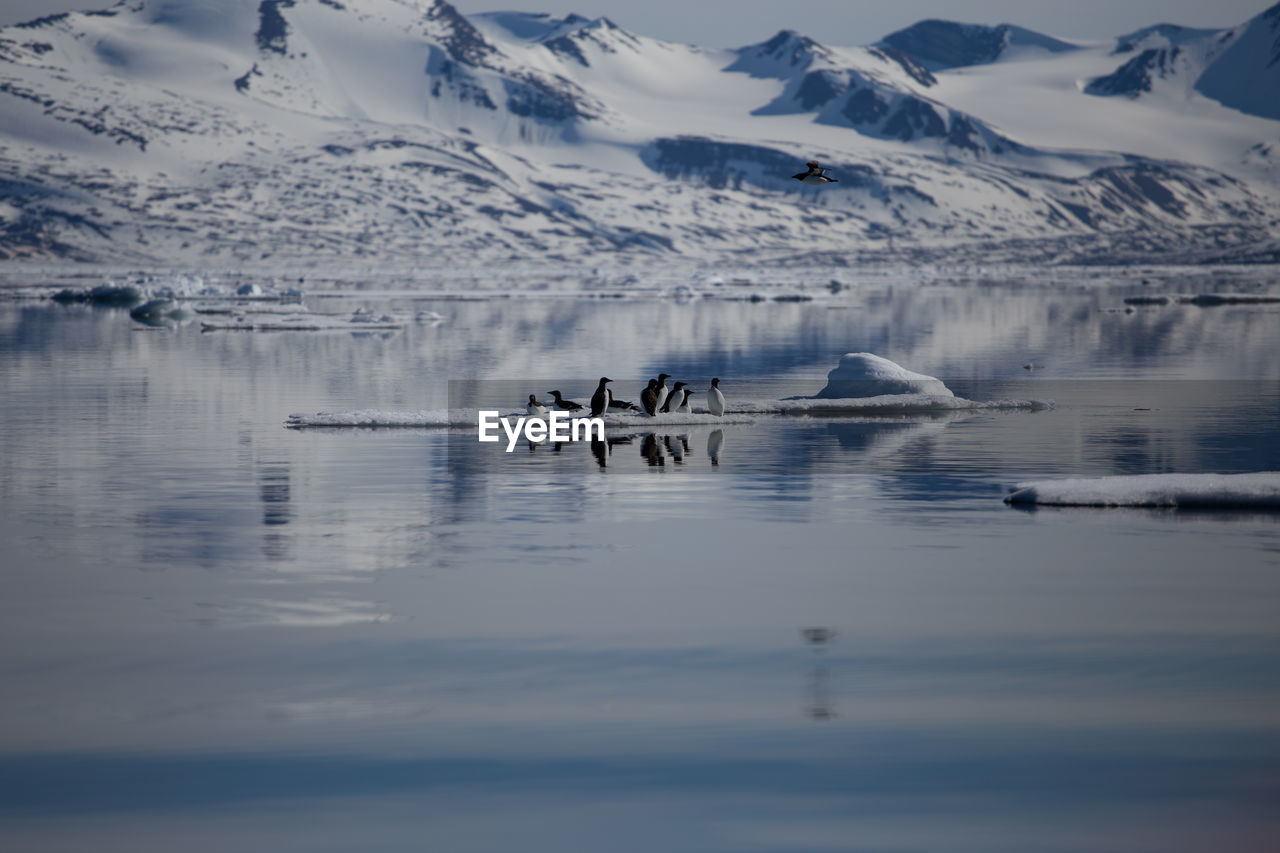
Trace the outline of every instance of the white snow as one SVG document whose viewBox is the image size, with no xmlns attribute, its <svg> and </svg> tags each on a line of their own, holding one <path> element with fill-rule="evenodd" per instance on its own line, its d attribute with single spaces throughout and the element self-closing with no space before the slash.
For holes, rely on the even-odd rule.
<svg viewBox="0 0 1280 853">
<path fill-rule="evenodd" d="M 1005 498 L 1006 503 L 1063 506 L 1218 508 L 1280 508 L 1280 471 L 1240 474 L 1160 474 L 1032 481 L 1017 484 L 1012 493 Z"/>
<path fill-rule="evenodd" d="M 885 358 L 866 352 L 844 354 L 837 365 L 828 373 L 828 383 L 816 396 L 820 398 L 857 398 L 889 395 L 922 394 L 943 397 L 953 397 L 953 393 L 937 378 L 913 372 Z"/>
</svg>

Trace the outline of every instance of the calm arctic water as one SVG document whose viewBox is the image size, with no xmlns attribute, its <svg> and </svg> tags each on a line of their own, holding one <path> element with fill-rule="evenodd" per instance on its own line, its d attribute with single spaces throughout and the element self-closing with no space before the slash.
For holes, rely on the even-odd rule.
<svg viewBox="0 0 1280 853">
<path fill-rule="evenodd" d="M 388 334 L 224 333 L 143 328 L 122 311 L 28 301 L 0 301 L 0 844 L 10 850 L 887 851 L 1274 851 L 1280 827 L 1280 517 L 1275 514 L 1009 509 L 1000 498 L 1021 479 L 1126 473 L 1280 470 L 1280 305 L 1123 307 L 1138 284 L 1062 279 L 1052 282 L 871 282 L 809 303 L 531 298 L 454 301 L 423 294 L 307 300 L 319 310 L 438 311 L 449 320 Z M 843 351 L 870 351 L 943 379 L 966 396 L 1054 399 L 1054 410 L 885 419 L 758 418 L 757 423 L 622 437 L 600 455 L 584 445 L 472 454 L 442 430 L 286 430 L 290 412 L 443 408 L 449 379 L 577 377 L 580 400 L 602 373 L 620 379 L 618 397 L 639 397 L 635 380 L 664 370 L 701 388 L 716 374 L 729 400 L 814 393 Z M 1217 285 L 1169 279 L 1165 292 L 1202 292 Z M 805 628 L 827 629 L 827 642 L 807 642 Z"/>
</svg>

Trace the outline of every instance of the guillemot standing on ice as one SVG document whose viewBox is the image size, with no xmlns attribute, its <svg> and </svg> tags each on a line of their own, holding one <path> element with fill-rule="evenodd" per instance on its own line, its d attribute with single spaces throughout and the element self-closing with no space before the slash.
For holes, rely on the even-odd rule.
<svg viewBox="0 0 1280 853">
<path fill-rule="evenodd" d="M 827 169 L 820 166 L 817 160 L 813 160 L 806 163 L 808 171 L 794 175 L 793 178 L 809 185 L 819 186 L 839 181 L 826 175 Z"/>
<path fill-rule="evenodd" d="M 683 400 L 683 395 L 682 390 L 687 383 L 681 382 L 676 382 L 672 390 L 660 407 L 659 411 L 663 413 L 669 413 L 671 410 L 670 406 L 674 403 L 678 407 Z"/>
<path fill-rule="evenodd" d="M 548 412 L 547 408 L 537 401 L 535 394 L 530 394 L 527 409 L 527 415 L 543 418 L 547 416 Z"/>
<path fill-rule="evenodd" d="M 557 408 L 573 412 L 580 411 L 583 407 L 576 402 L 563 400 L 559 390 L 555 390 L 549 392 L 553 397 Z"/>
<path fill-rule="evenodd" d="M 656 387 L 657 397 L 655 411 L 664 411 L 663 407 L 669 394 L 669 390 L 666 385 L 666 380 L 671 375 L 663 373 L 660 373 L 657 380 L 657 389 Z"/>
<path fill-rule="evenodd" d="M 641 404 L 644 410 L 649 416 L 655 416 L 658 406 L 658 380 L 654 379 L 650 379 L 646 388 L 642 391 L 641 398 Z"/>
<path fill-rule="evenodd" d="M 679 392 L 682 396 L 678 405 L 673 405 L 671 411 L 687 414 L 691 414 L 692 410 L 690 400 L 691 390 L 686 387 Z M 673 397 L 676 395 L 673 392 Z"/>
<path fill-rule="evenodd" d="M 599 417 L 608 409 L 612 395 L 606 385 L 613 380 L 606 377 L 601 377 L 597 388 L 591 399 L 591 417 L 595 418 Z"/>
<path fill-rule="evenodd" d="M 718 386 L 719 379 L 714 377 L 711 381 L 711 386 L 707 392 L 707 402 L 710 413 L 716 416 L 723 416 L 725 408 L 725 403 L 723 395 Z"/>
</svg>

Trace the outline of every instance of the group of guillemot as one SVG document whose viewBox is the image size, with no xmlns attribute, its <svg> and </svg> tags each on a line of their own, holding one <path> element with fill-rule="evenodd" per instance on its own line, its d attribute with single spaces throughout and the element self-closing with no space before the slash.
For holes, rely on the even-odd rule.
<svg viewBox="0 0 1280 853">
<path fill-rule="evenodd" d="M 692 413 L 689 397 L 694 391 L 684 382 L 678 382 L 669 390 L 665 384 L 670 374 L 662 373 L 655 379 L 650 379 L 647 386 L 641 393 L 641 407 L 631 402 L 614 398 L 608 384 L 614 380 L 601 376 L 598 386 L 591 399 L 590 417 L 599 417 L 608 410 L 644 412 L 652 417 L 660 413 Z M 827 174 L 828 169 L 815 160 L 806 162 L 807 171 L 791 176 L 806 185 L 820 186 L 839 181 Z M 707 392 L 707 411 L 716 416 L 723 416 L 725 408 L 724 397 L 718 387 L 719 379 L 714 377 Z M 557 409 L 574 413 L 582 411 L 584 407 L 580 404 L 563 398 L 559 390 L 546 391 L 554 400 L 553 404 Z M 527 412 L 530 416 L 545 417 L 548 413 L 548 407 L 537 400 L 536 394 L 529 394 Z"/>
<path fill-rule="evenodd" d="M 590 417 L 599 417 L 609 410 L 636 412 L 642 411 L 652 417 L 659 414 L 676 413 L 692 413 L 690 395 L 695 392 L 684 382 L 677 381 L 670 390 L 665 383 L 671 374 L 662 373 L 656 378 L 650 379 L 646 387 L 641 393 L 641 405 L 615 398 L 607 385 L 614 380 L 601 376 L 598 386 L 591 399 Z M 719 377 L 712 379 L 706 396 L 708 412 L 716 416 L 723 416 L 725 409 L 724 397 L 718 386 Z M 555 400 L 551 405 L 558 409 L 572 413 L 583 411 L 584 406 L 571 400 L 565 400 L 559 390 L 546 391 Z M 545 417 L 548 413 L 548 405 L 538 401 L 535 394 L 529 394 L 527 413 L 532 416 Z"/>
</svg>

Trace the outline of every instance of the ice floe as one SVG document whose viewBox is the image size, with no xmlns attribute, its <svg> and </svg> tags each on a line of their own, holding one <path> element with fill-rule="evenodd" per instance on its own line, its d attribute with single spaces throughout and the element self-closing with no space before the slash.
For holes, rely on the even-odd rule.
<svg viewBox="0 0 1280 853">
<path fill-rule="evenodd" d="M 1003 399 L 987 401 L 974 401 L 952 395 L 920 394 L 886 394 L 872 397 L 835 397 L 831 398 L 797 397 L 778 400 L 738 401 L 727 409 L 727 413 L 747 414 L 802 415 L 816 416 L 853 414 L 866 415 L 893 415 L 941 413 L 963 411 L 1002 410 L 1016 410 L 1037 411 L 1052 408 L 1053 402 L 1042 400 Z"/>
<path fill-rule="evenodd" d="M 783 398 L 776 400 L 735 400 L 720 417 L 703 408 L 695 408 L 689 413 L 657 414 L 609 412 L 604 415 L 605 426 L 648 431 L 664 426 L 747 424 L 754 423 L 754 415 L 833 417 L 850 415 L 873 416 L 930 415 L 966 411 L 1016 410 L 1031 411 L 1053 408 L 1049 401 L 1008 399 L 975 401 L 955 396 L 939 379 L 907 370 L 894 362 L 868 353 L 847 353 L 829 374 L 827 386 L 816 396 Z M 411 412 L 373 410 L 289 415 L 286 427 L 476 427 L 478 420 L 476 408 Z M 523 411 L 503 417 L 524 417 Z"/>
<path fill-rule="evenodd" d="M 414 427 L 420 428 L 443 427 L 476 429 L 479 421 L 479 410 L 471 408 L 456 408 L 413 411 L 363 410 L 344 412 L 297 413 L 289 415 L 285 425 L 291 428 L 322 427 L 362 427 L 369 428 Z M 661 427 L 676 426 L 743 424 L 755 424 L 755 419 L 743 414 L 716 416 L 704 412 L 662 414 L 652 417 L 642 414 L 606 414 L 603 419 L 607 428 L 618 428 L 648 431 Z M 512 412 L 500 415 L 515 422 L 517 418 L 527 417 L 525 412 Z"/>
<path fill-rule="evenodd" d="M 396 316 L 359 311 L 347 315 L 325 314 L 294 311 L 286 313 L 266 312 L 246 312 L 234 314 L 227 319 L 202 320 L 201 327 L 203 331 L 352 331 L 397 330 L 404 328 L 406 321 Z"/>
<path fill-rule="evenodd" d="M 1154 474 L 1019 482 L 1005 499 L 1006 503 L 1018 505 L 1032 504 L 1054 506 L 1215 508 L 1280 508 L 1280 472 L 1259 472 L 1240 474 Z"/>
</svg>

